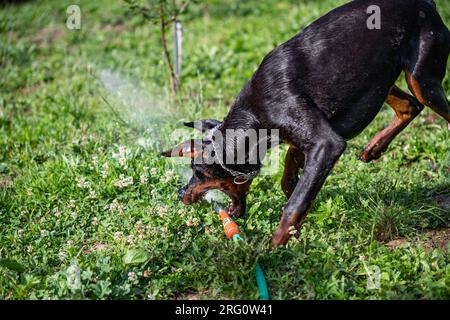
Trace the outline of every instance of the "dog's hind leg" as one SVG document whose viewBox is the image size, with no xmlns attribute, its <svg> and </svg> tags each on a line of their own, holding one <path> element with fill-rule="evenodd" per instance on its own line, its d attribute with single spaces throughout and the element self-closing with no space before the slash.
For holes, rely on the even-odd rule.
<svg viewBox="0 0 450 320">
<path fill-rule="evenodd" d="M 444 118 L 448 122 L 448 126 L 450 130 L 450 104 L 446 97 L 440 81 L 432 77 L 420 77 L 416 78 L 408 72 L 406 76 L 408 84 L 411 91 L 417 98 L 421 103 L 429 107 L 434 111 Z"/>
<path fill-rule="evenodd" d="M 279 225 L 272 239 L 272 244 L 276 246 L 285 244 L 294 230 L 300 227 L 306 217 L 308 211 L 331 170 L 338 159 L 346 148 L 346 142 L 340 135 L 335 132 L 325 115 L 313 107 L 302 110 L 302 119 L 292 119 L 292 123 L 302 124 L 289 128 L 289 135 L 293 144 L 304 152 L 305 156 L 305 161 L 304 170 L 292 194 L 283 210 L 283 215 Z"/>
<path fill-rule="evenodd" d="M 304 167 L 304 163 L 305 159 L 304 153 L 299 149 L 293 146 L 290 146 L 286 154 L 284 172 L 281 183 L 282 189 L 288 199 L 290 197 L 299 179 L 298 174 L 299 176 L 299 169 Z"/>
<path fill-rule="evenodd" d="M 427 12 L 427 18 L 419 19 L 420 31 L 420 39 L 412 50 L 405 69 L 406 79 L 410 90 L 421 103 L 429 107 L 445 119 L 448 123 L 450 128 L 450 107 L 442 86 L 442 82 L 445 76 L 447 63 L 450 52 L 450 33 L 448 29 L 442 21 L 436 11 Z"/>
<path fill-rule="evenodd" d="M 375 135 L 365 147 L 360 155 L 359 159 L 365 162 L 378 159 L 392 141 L 424 108 L 422 104 L 417 99 L 403 91 L 395 85 L 391 90 L 386 101 L 388 105 L 392 107 L 395 112 L 396 116 L 392 122 L 384 129 Z"/>
</svg>

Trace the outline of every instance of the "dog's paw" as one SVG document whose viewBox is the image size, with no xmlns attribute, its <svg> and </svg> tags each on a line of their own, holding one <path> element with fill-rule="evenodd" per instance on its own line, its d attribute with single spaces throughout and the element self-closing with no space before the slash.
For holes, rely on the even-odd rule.
<svg viewBox="0 0 450 320">
<path fill-rule="evenodd" d="M 300 225 L 291 225 L 285 220 L 283 218 L 272 238 L 272 245 L 274 248 L 285 245 L 292 236 L 298 237 L 299 235 L 299 231 Z"/>
<path fill-rule="evenodd" d="M 367 163 L 374 160 L 378 160 L 380 158 L 383 151 L 379 148 L 376 147 L 379 145 L 374 145 L 376 146 L 366 146 L 361 153 L 358 159 L 362 161 Z"/>
</svg>

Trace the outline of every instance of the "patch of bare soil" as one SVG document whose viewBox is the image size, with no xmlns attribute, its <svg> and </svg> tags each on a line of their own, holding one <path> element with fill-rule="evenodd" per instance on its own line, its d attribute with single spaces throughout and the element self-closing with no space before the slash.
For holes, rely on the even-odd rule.
<svg viewBox="0 0 450 320">
<path fill-rule="evenodd" d="M 48 47 L 54 44 L 58 40 L 65 34 L 65 30 L 63 26 L 59 26 L 49 25 L 42 29 L 38 31 L 38 32 L 32 39 L 33 42 L 37 45 L 41 47 Z"/>
<path fill-rule="evenodd" d="M 425 117 L 424 122 L 427 124 L 433 124 L 440 119 L 440 117 L 434 113 L 430 113 Z"/>
<path fill-rule="evenodd" d="M 83 252 L 86 254 L 93 253 L 91 252 L 97 251 L 101 251 L 109 249 L 109 246 L 106 244 L 99 243 L 95 242 L 91 247 L 84 248 Z"/>
<path fill-rule="evenodd" d="M 199 292 L 190 291 L 182 293 L 176 295 L 171 299 L 176 300 L 202 300 L 206 298 L 211 295 L 211 291 L 209 290 L 205 291 Z"/>
<path fill-rule="evenodd" d="M 420 234 L 417 239 L 411 239 L 409 240 L 404 238 L 396 239 L 386 243 L 386 246 L 392 249 L 401 248 L 407 248 L 413 246 L 422 246 L 426 251 L 431 251 L 438 248 L 444 251 L 447 250 L 450 242 L 450 227 L 443 228 L 434 230 L 427 230 Z"/>
<path fill-rule="evenodd" d="M 125 24 L 116 24 L 114 25 L 110 25 L 102 26 L 102 28 L 101 29 L 106 32 L 115 32 L 113 33 L 119 32 L 123 32 L 128 31 L 128 26 Z"/>
<path fill-rule="evenodd" d="M 36 84 L 33 85 L 28 87 L 23 87 L 19 89 L 19 92 L 22 94 L 31 94 L 37 92 L 42 89 L 42 85 Z"/>
<path fill-rule="evenodd" d="M 0 189 L 3 188 L 7 188 L 11 186 L 12 185 L 12 181 L 11 177 L 7 176 L 0 176 Z"/>
</svg>

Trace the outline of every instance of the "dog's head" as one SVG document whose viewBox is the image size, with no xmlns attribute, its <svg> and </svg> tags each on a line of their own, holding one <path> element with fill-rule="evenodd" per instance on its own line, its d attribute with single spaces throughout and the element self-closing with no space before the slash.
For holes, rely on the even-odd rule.
<svg viewBox="0 0 450 320">
<path fill-rule="evenodd" d="M 187 185 L 178 190 L 178 194 L 182 202 L 187 205 L 197 202 L 203 198 L 207 191 L 217 189 L 223 192 L 229 196 L 232 202 L 229 209 L 231 214 L 238 216 L 246 210 L 246 198 L 252 179 L 242 182 L 236 181 L 236 177 L 215 160 L 215 151 L 212 143 L 210 139 L 193 139 L 185 141 L 172 149 L 161 153 L 165 157 L 187 157 L 191 158 L 191 166 L 193 174 Z M 221 122 L 214 120 L 202 120 L 198 121 L 185 123 L 186 126 L 198 129 L 205 133 L 219 126 Z"/>
</svg>

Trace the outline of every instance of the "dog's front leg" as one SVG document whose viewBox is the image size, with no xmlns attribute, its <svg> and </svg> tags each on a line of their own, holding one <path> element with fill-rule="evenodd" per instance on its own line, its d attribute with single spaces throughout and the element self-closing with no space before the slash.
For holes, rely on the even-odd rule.
<svg viewBox="0 0 450 320">
<path fill-rule="evenodd" d="M 293 192 L 299 180 L 299 169 L 304 167 L 305 156 L 302 151 L 297 148 L 293 146 L 290 146 L 286 154 L 284 172 L 281 183 L 282 189 L 288 199 L 289 199 Z"/>
<path fill-rule="evenodd" d="M 334 131 L 324 116 L 319 113 L 314 113 L 313 119 L 308 118 L 310 125 L 306 128 L 307 132 L 300 130 L 296 131 L 303 136 L 296 137 L 296 141 L 302 144 L 302 149 L 306 156 L 304 171 L 284 209 L 281 221 L 272 239 L 273 246 L 285 245 L 289 238 L 302 224 L 315 198 L 335 163 L 346 148 L 346 141 Z M 304 136 L 301 132 L 305 132 Z"/>
</svg>

